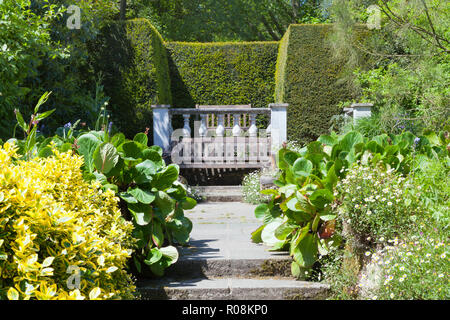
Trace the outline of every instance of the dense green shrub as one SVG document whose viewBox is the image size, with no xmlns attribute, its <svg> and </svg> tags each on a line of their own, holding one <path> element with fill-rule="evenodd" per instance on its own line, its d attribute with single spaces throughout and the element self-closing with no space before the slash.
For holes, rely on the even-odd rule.
<svg viewBox="0 0 450 320">
<path fill-rule="evenodd" d="M 148 20 L 142 19 L 136 19 L 125 23 L 119 22 L 110 23 L 90 46 L 90 54 L 97 72 L 102 72 L 104 79 L 105 93 L 111 97 L 110 104 L 114 123 L 126 136 L 133 137 L 136 133 L 144 131 L 146 127 L 152 128 L 152 119 L 151 104 L 171 104 L 170 85 L 167 56 L 161 36 Z"/>
<path fill-rule="evenodd" d="M 171 80 L 171 89 L 174 107 L 192 107 L 196 104 L 216 105 L 227 104 L 250 104 L 254 107 L 267 107 L 273 100 L 275 67 L 277 56 L 278 42 L 260 42 L 194 43 L 168 42 L 166 46 L 169 52 L 169 57 Z"/>
<path fill-rule="evenodd" d="M 288 114 L 288 138 L 306 143 L 316 139 L 321 134 L 328 132 L 329 122 L 332 116 L 341 113 L 339 102 L 351 98 L 351 91 L 347 84 L 339 81 L 341 65 L 332 60 L 332 53 L 326 40 L 332 29 L 332 25 L 291 25 L 281 41 L 277 65 L 275 97 L 276 102 L 289 103 Z"/>
</svg>

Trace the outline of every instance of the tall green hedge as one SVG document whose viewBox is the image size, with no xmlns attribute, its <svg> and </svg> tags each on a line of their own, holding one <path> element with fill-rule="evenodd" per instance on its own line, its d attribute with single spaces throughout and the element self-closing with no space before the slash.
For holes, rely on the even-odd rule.
<svg viewBox="0 0 450 320">
<path fill-rule="evenodd" d="M 135 133 L 144 131 L 147 127 L 152 128 L 152 117 L 151 104 L 171 104 L 170 81 L 167 54 L 163 40 L 158 32 L 147 19 L 137 19 L 125 22 L 114 22 L 105 27 L 97 38 L 96 42 L 91 45 L 91 55 L 96 72 L 101 72 L 104 77 L 103 81 L 105 92 L 111 99 L 108 107 L 112 112 L 114 124 L 128 136 L 132 137 Z"/>
<path fill-rule="evenodd" d="M 327 43 L 327 36 L 332 30 L 332 25 L 291 25 L 281 41 L 277 64 L 275 98 L 276 102 L 289 103 L 287 131 L 289 140 L 294 140 L 304 143 L 314 140 L 320 135 L 328 131 L 331 117 L 342 112 L 338 106 L 339 102 L 348 100 L 352 98 L 352 94 L 348 85 L 338 80 L 343 67 L 333 60 L 331 50 Z"/>
<path fill-rule="evenodd" d="M 226 104 L 251 104 L 255 107 L 265 107 L 274 100 L 273 94 L 275 87 L 275 67 L 277 58 L 278 42 L 191 43 L 169 42 L 165 44 L 168 50 L 171 80 L 171 92 L 174 107 L 192 107 L 196 104 L 211 104 L 215 105 Z"/>
</svg>

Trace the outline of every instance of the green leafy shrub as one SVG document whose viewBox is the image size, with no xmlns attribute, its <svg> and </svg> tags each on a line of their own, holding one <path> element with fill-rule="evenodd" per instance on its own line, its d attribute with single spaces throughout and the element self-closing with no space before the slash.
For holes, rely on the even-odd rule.
<svg viewBox="0 0 450 320">
<path fill-rule="evenodd" d="M 136 133 L 141 132 L 147 127 L 153 128 L 151 104 L 171 104 L 170 83 L 167 54 L 163 41 L 160 35 L 147 19 L 138 19 L 125 22 L 113 22 L 104 27 L 96 40 L 91 42 L 89 46 L 90 57 L 96 72 L 101 72 L 105 78 L 103 82 L 105 92 L 110 98 L 113 120 L 118 129 L 128 137 L 133 137 Z"/>
<path fill-rule="evenodd" d="M 308 143 L 317 139 L 320 135 L 328 132 L 331 116 L 342 113 L 339 102 L 351 99 L 352 93 L 348 85 L 342 82 L 338 81 L 341 75 L 342 69 L 341 65 L 332 60 L 332 52 L 326 41 L 332 30 L 332 25 L 291 25 L 281 41 L 278 57 L 276 75 L 275 102 L 289 103 L 288 114 L 288 138 L 304 143 Z"/>
<path fill-rule="evenodd" d="M 105 189 L 113 189 L 121 198 L 120 204 L 123 215 L 133 222 L 134 226 L 133 236 L 138 240 L 137 249 L 133 257 L 134 264 L 138 272 L 142 272 L 141 264 L 146 263 L 153 273 L 160 276 L 164 274 L 164 269 L 177 261 L 179 252 L 171 245 L 176 243 L 183 245 L 187 243 L 192 229 L 192 223 L 184 214 L 184 209 L 191 209 L 197 204 L 194 199 L 187 197 L 186 186 L 177 181 L 179 174 L 179 167 L 175 164 L 166 165 L 162 157 L 162 149 L 157 146 L 148 147 L 148 136 L 144 133 L 138 133 L 133 140 L 126 139 L 123 133 L 119 133 L 110 138 L 107 128 L 105 131 L 89 131 L 78 136 L 76 140 L 76 151 L 84 157 L 85 180 L 99 180 Z"/>
<path fill-rule="evenodd" d="M 280 188 L 261 190 L 262 194 L 271 195 L 271 200 L 256 207 L 254 215 L 265 223 L 251 234 L 254 242 L 262 242 L 272 247 L 272 250 L 288 250 L 293 258 L 292 271 L 295 276 L 303 276 L 304 269 L 311 268 L 317 261 L 318 254 L 325 255 L 341 243 L 341 235 L 335 232 L 337 213 L 335 209 L 336 200 L 334 191 L 336 184 L 346 176 L 347 170 L 359 161 L 364 165 L 372 167 L 381 166 L 386 170 L 393 170 L 403 174 L 420 170 L 413 158 L 424 161 L 429 158 L 447 159 L 450 152 L 446 147 L 450 141 L 443 132 L 439 136 L 430 133 L 426 136 L 416 137 L 408 132 L 396 136 L 380 135 L 371 139 L 365 138 L 358 132 L 352 131 L 343 136 L 331 135 L 323 135 L 297 152 L 285 148 L 279 149 L 277 163 L 281 173 L 275 184 Z"/>
<path fill-rule="evenodd" d="M 27 161 L 18 160 L 17 147 L 6 142 L 0 150 L 0 299 L 132 299 L 135 288 L 131 277 L 125 270 L 135 244 L 132 235 L 133 225 L 124 220 L 118 207 L 118 199 L 112 191 L 103 192 L 98 182 L 90 183 L 83 181 L 81 167 L 84 163 L 82 158 L 69 152 L 61 153 L 53 148 L 53 155 L 44 159 L 37 158 Z"/>
</svg>

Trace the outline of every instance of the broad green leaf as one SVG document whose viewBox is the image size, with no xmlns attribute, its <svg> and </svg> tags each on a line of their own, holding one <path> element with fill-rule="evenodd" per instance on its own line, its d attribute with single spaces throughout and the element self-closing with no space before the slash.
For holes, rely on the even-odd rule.
<svg viewBox="0 0 450 320">
<path fill-rule="evenodd" d="M 173 198 L 178 201 L 181 201 L 185 199 L 187 195 L 187 192 L 184 186 L 185 185 L 183 185 L 177 181 L 175 181 L 173 185 L 168 189 L 166 189 L 166 193 L 167 193 Z"/>
<path fill-rule="evenodd" d="M 93 172 L 94 168 L 94 159 L 93 154 L 96 149 L 101 143 L 101 141 L 94 135 L 90 133 L 86 133 L 88 134 L 84 134 L 77 139 L 77 143 L 79 147 L 78 149 L 78 153 L 82 155 L 84 157 L 84 161 L 86 169 L 91 173 Z"/>
<path fill-rule="evenodd" d="M 128 192 L 121 192 L 119 195 L 120 197 L 128 203 L 137 204 L 138 202 L 138 201 L 133 195 Z"/>
<path fill-rule="evenodd" d="M 299 154 L 295 152 L 291 151 L 289 151 L 284 154 L 284 159 L 288 165 L 289 164 L 291 166 L 293 165 L 295 161 L 299 158 Z"/>
<path fill-rule="evenodd" d="M 307 154 L 305 155 L 305 159 L 310 160 L 313 164 L 318 165 L 322 160 L 327 158 L 329 156 L 323 152 L 323 148 L 322 144 L 318 141 L 313 141 L 307 145 Z"/>
<path fill-rule="evenodd" d="M 97 170 L 105 174 L 115 167 L 119 160 L 119 154 L 114 146 L 110 143 L 105 142 L 99 145 L 94 152 L 94 164 Z"/>
<path fill-rule="evenodd" d="M 138 143 L 133 141 L 128 141 L 130 142 L 126 142 L 119 146 L 119 147 L 118 151 L 122 153 L 123 153 L 125 161 L 126 160 L 134 160 L 138 159 L 143 158 L 142 150 L 141 149 Z"/>
<path fill-rule="evenodd" d="M 293 166 L 293 172 L 295 176 L 300 177 L 308 177 L 311 172 L 313 168 L 313 166 L 312 162 L 304 158 L 300 158 L 296 160 Z"/>
<path fill-rule="evenodd" d="M 302 268 L 294 261 L 292 261 L 291 266 L 291 271 L 292 275 L 296 278 L 300 278 L 303 274 L 302 273 Z"/>
<path fill-rule="evenodd" d="M 144 133 L 139 133 L 135 135 L 133 140 L 140 143 L 141 144 L 147 146 L 148 142 L 148 138 L 146 134 Z"/>
<path fill-rule="evenodd" d="M 267 204 L 259 204 L 255 209 L 255 216 L 256 218 L 261 220 L 263 219 L 265 215 L 269 213 L 269 208 Z"/>
<path fill-rule="evenodd" d="M 164 241 L 164 236 L 162 228 L 160 223 L 156 221 L 154 221 L 152 225 L 152 240 L 153 242 L 158 248 L 161 247 Z"/>
<path fill-rule="evenodd" d="M 135 199 L 144 204 L 148 204 L 152 203 L 155 199 L 156 197 L 154 193 L 147 190 L 142 189 L 138 187 L 135 188 L 130 190 L 128 190 L 128 193 L 132 195 Z"/>
<path fill-rule="evenodd" d="M 156 198 L 155 200 L 156 206 L 160 209 L 161 213 L 165 216 L 170 213 L 174 210 L 175 202 L 168 194 L 162 191 L 158 191 L 156 194 Z"/>
<path fill-rule="evenodd" d="M 181 201 L 181 205 L 184 210 L 188 210 L 192 209 L 197 205 L 197 201 L 195 199 L 188 197 L 185 198 L 185 199 Z"/>
<path fill-rule="evenodd" d="M 275 230 L 275 237 L 280 240 L 285 240 L 295 229 L 297 227 L 287 222 L 286 222 L 282 224 L 276 229 Z"/>
<path fill-rule="evenodd" d="M 276 238 L 275 234 L 275 230 L 284 222 L 281 218 L 277 218 L 265 226 L 261 233 L 261 238 L 264 243 L 265 244 L 269 246 L 273 246 L 277 244 L 280 240 Z"/>
<path fill-rule="evenodd" d="M 157 170 L 157 166 L 154 162 L 149 160 L 146 160 L 142 162 L 135 166 L 135 170 L 134 179 L 137 184 L 139 184 L 148 183 L 152 181 L 154 176 L 155 176 Z"/>
<path fill-rule="evenodd" d="M 261 235 L 262 232 L 265 227 L 265 225 L 263 225 L 251 233 L 251 236 L 252 242 L 256 243 L 260 243 L 262 242 Z"/>
<path fill-rule="evenodd" d="M 156 152 L 162 157 L 163 153 L 163 151 L 161 147 L 156 145 L 152 145 L 154 146 L 149 147 L 149 149 Z"/>
<path fill-rule="evenodd" d="M 290 255 L 293 255 L 295 249 L 304 238 L 309 232 L 311 223 L 308 223 L 306 226 L 298 230 L 297 231 L 291 242 L 290 249 Z"/>
<path fill-rule="evenodd" d="M 361 133 L 354 131 L 350 131 L 340 140 L 339 144 L 343 151 L 345 151 L 349 152 L 354 146 L 355 145 L 359 143 L 364 142 L 364 139 Z"/>
<path fill-rule="evenodd" d="M 113 144 L 116 148 L 120 146 L 126 139 L 125 135 L 122 133 L 116 133 L 111 139 L 111 144 Z"/>
<path fill-rule="evenodd" d="M 334 201 L 334 197 L 332 193 L 332 192 L 327 189 L 318 189 L 312 193 L 309 199 L 313 205 L 321 209 L 324 208 L 325 205 L 330 203 Z"/>
<path fill-rule="evenodd" d="M 160 261 L 163 256 L 161 251 L 157 248 L 152 248 L 148 253 L 148 254 L 145 260 L 144 259 L 144 263 L 148 265 L 152 265 Z"/>
<path fill-rule="evenodd" d="M 328 146 L 332 146 L 337 143 L 337 139 L 334 137 L 330 135 L 322 135 L 316 140 L 323 144 Z"/>
<path fill-rule="evenodd" d="M 155 274 L 155 275 L 160 277 L 164 275 L 164 271 L 165 267 L 162 259 L 157 262 L 149 266 L 151 271 Z"/>
<path fill-rule="evenodd" d="M 265 190 L 261 190 L 260 193 L 266 195 L 278 195 L 279 192 L 277 190 L 273 189 L 263 189 Z"/>
<path fill-rule="evenodd" d="M 299 265 L 301 267 L 307 268 L 312 266 L 317 260 L 317 255 L 318 249 L 317 244 L 317 240 L 313 235 L 308 233 L 299 243 L 295 248 L 293 252 L 294 259 Z"/>
<path fill-rule="evenodd" d="M 97 172 L 93 172 L 94 177 L 95 175 L 96 180 L 100 182 L 102 185 L 107 184 L 107 180 L 106 176 L 101 173 Z"/>
<path fill-rule="evenodd" d="M 333 220 L 337 218 L 337 215 L 335 214 L 331 214 L 328 213 L 324 214 L 320 214 L 320 219 L 323 221 L 329 221 Z"/>
<path fill-rule="evenodd" d="M 176 248 L 172 246 L 168 246 L 166 247 L 160 248 L 162 255 L 170 259 L 171 264 L 178 262 L 179 254 Z"/>
<path fill-rule="evenodd" d="M 179 173 L 179 169 L 178 165 L 174 164 L 171 164 L 165 168 L 162 172 L 156 174 L 151 186 L 159 190 L 164 190 L 168 188 L 178 179 Z"/>
<path fill-rule="evenodd" d="M 151 220 L 152 216 L 152 208 L 151 206 L 139 203 L 135 204 L 129 203 L 128 206 L 129 211 L 130 211 L 134 218 L 135 222 L 139 225 L 143 226 L 148 225 Z"/>
<path fill-rule="evenodd" d="M 296 212 L 297 211 L 303 211 L 303 210 L 300 206 L 298 199 L 294 197 L 286 203 L 287 207 L 292 211 Z M 298 204 L 298 208 L 297 206 Z"/>
</svg>

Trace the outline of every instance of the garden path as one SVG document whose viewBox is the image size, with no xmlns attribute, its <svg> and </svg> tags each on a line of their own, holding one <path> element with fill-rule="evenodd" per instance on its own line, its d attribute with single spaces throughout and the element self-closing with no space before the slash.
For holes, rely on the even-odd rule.
<svg viewBox="0 0 450 320">
<path fill-rule="evenodd" d="M 290 277 L 290 266 L 291 258 L 286 253 L 278 252 L 270 252 L 267 247 L 252 242 L 250 233 L 260 226 L 260 222 L 254 216 L 254 205 L 238 202 L 204 202 L 199 204 L 192 210 L 185 211 L 185 215 L 194 222 L 189 246 L 180 248 L 180 258 L 178 262 L 166 270 L 166 274 L 161 280 L 142 280 L 137 284 L 144 299 L 152 299 L 235 300 L 316 299 L 323 298 L 326 294 L 328 287 L 323 284 L 295 280 Z"/>
</svg>

